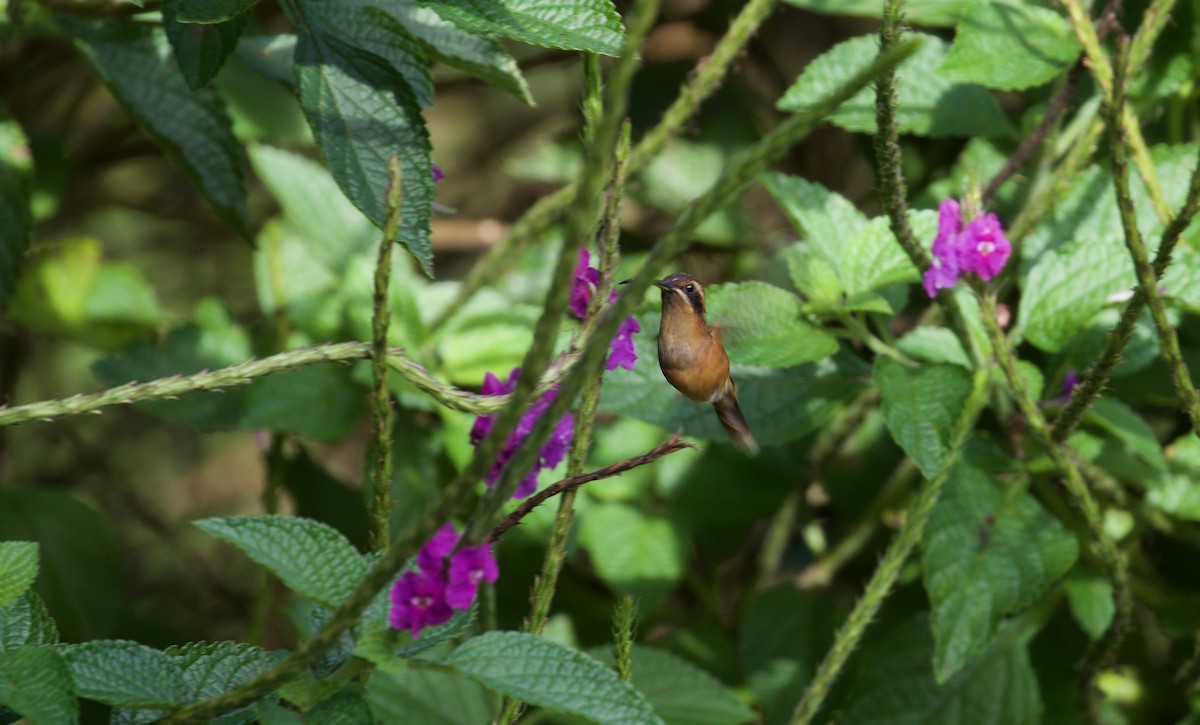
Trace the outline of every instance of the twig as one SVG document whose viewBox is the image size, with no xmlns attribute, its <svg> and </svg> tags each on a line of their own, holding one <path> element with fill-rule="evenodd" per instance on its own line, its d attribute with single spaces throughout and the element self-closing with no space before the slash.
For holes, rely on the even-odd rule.
<svg viewBox="0 0 1200 725">
<path fill-rule="evenodd" d="M 486 538 L 487 542 L 494 542 L 516 525 L 535 508 L 554 496 L 574 490 L 585 484 L 614 476 L 652 462 L 666 455 L 686 449 L 696 449 L 696 445 L 681 440 L 678 431 L 653 449 L 637 456 L 611 465 L 566 478 L 543 489 L 525 500 L 493 528 Z"/>
</svg>

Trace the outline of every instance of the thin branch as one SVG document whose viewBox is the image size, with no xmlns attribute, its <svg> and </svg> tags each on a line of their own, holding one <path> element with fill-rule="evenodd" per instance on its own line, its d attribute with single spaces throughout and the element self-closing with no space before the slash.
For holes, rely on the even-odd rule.
<svg viewBox="0 0 1200 725">
<path fill-rule="evenodd" d="M 693 444 L 680 440 L 680 433 L 677 432 L 650 451 L 611 465 L 566 478 L 543 489 L 525 500 L 515 509 L 497 524 L 487 536 L 486 541 L 495 542 L 537 507 L 552 497 L 572 491 L 587 483 L 612 477 L 654 461 L 664 456 L 686 449 L 697 449 Z"/>
</svg>

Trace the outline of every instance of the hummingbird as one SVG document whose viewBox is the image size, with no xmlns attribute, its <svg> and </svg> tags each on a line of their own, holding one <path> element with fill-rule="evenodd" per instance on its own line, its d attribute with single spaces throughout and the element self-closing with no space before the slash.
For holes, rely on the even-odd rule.
<svg viewBox="0 0 1200 725">
<path fill-rule="evenodd" d="M 704 288 L 696 278 L 686 273 L 676 273 L 652 282 L 662 290 L 662 315 L 658 338 L 659 367 L 669 383 L 691 400 L 712 404 L 721 423 L 737 447 L 749 455 L 756 455 L 759 450 L 740 407 L 736 385 L 730 374 L 729 358 L 720 340 L 720 328 L 715 329 L 707 323 Z"/>
</svg>

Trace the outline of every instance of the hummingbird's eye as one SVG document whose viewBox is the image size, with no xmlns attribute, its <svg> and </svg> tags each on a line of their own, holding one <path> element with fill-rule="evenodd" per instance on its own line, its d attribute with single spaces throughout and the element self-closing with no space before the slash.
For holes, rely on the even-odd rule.
<svg viewBox="0 0 1200 725">
<path fill-rule="evenodd" d="M 695 285 L 693 284 L 689 284 L 685 286 L 685 291 L 690 293 L 695 291 Z"/>
</svg>

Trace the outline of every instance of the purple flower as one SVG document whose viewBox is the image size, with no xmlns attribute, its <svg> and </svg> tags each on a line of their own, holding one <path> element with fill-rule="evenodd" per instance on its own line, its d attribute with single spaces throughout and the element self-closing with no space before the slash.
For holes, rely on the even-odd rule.
<svg viewBox="0 0 1200 725">
<path fill-rule="evenodd" d="M 418 566 L 422 572 L 432 575 L 442 575 L 444 566 L 444 560 L 453 550 L 458 541 L 459 536 L 451 523 L 447 522 L 444 526 L 440 528 L 418 553 Z"/>
<path fill-rule="evenodd" d="M 447 600 L 446 583 L 440 575 L 409 571 L 402 575 L 395 584 L 391 592 L 391 600 L 390 625 L 396 629 L 412 631 L 414 638 L 419 638 L 421 628 L 441 624 L 449 620 L 453 613 Z"/>
<path fill-rule="evenodd" d="M 481 581 L 495 582 L 498 578 L 499 570 L 489 543 L 476 547 L 467 547 L 460 550 L 451 557 L 448 572 L 448 582 L 446 588 L 446 601 L 453 609 L 468 609 L 476 596 L 478 587 Z"/>
<path fill-rule="evenodd" d="M 986 281 L 996 276 L 1003 268 L 1011 253 L 1011 245 L 1004 234 L 999 221 L 995 214 L 989 213 L 968 223 L 960 238 L 960 265 L 963 270 L 975 272 L 982 279 Z"/>
<path fill-rule="evenodd" d="M 995 214 L 989 213 L 968 223 L 963 227 L 959 203 L 951 198 L 940 203 L 938 231 L 931 249 L 933 259 L 930 267 L 924 274 L 924 288 L 931 298 L 936 296 L 937 290 L 952 288 L 962 273 L 973 272 L 986 281 L 997 275 L 1006 263 L 1011 253 L 1011 247 Z"/>
<path fill-rule="evenodd" d="M 481 388 L 481 395 L 491 396 L 506 395 L 511 393 L 515 388 L 520 372 L 520 368 L 514 368 L 507 382 L 502 384 L 491 372 L 487 372 Z M 490 433 L 495 420 L 496 415 L 483 415 L 476 418 L 470 433 L 470 442 L 475 446 Z"/>
<path fill-rule="evenodd" d="M 632 335 L 641 331 L 640 325 L 634 316 L 630 316 L 622 322 L 612 342 L 610 354 L 605 366 L 607 371 L 613 371 L 620 367 L 633 371 L 637 358 Z"/>
<path fill-rule="evenodd" d="M 1080 378 L 1073 369 L 1069 369 L 1064 375 L 1062 382 L 1062 397 L 1069 399 L 1075 388 L 1082 382 Z"/>
<path fill-rule="evenodd" d="M 440 181 L 444 178 L 444 174 L 440 167 L 436 165 L 432 165 L 431 168 L 432 176 L 435 183 Z"/>
<path fill-rule="evenodd" d="M 587 248 L 581 248 L 579 260 L 575 269 L 569 304 L 571 310 L 578 318 L 583 319 L 586 315 L 587 309 L 598 286 L 600 278 L 599 270 L 590 266 L 590 256 Z"/>
</svg>

